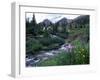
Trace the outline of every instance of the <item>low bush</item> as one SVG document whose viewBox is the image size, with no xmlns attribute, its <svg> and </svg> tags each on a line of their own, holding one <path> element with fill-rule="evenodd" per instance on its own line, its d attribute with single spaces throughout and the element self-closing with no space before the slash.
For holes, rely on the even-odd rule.
<svg viewBox="0 0 100 80">
<path fill-rule="evenodd" d="M 70 33 L 67 32 L 65 33 L 56 33 L 56 35 L 60 37 L 65 39 L 68 38 L 68 34 Z"/>
<path fill-rule="evenodd" d="M 78 40 L 76 40 L 72 43 L 77 46 L 75 46 L 74 55 L 74 60 L 75 58 L 74 64 L 89 64 L 89 43 L 85 44 L 87 43 L 84 44 L 80 41 Z"/>
<path fill-rule="evenodd" d="M 34 55 L 37 51 L 40 51 L 41 50 L 43 46 L 42 45 L 38 40 L 33 38 L 29 38 L 26 42 L 26 53 L 27 53 L 31 51 Z"/>
<path fill-rule="evenodd" d="M 60 45 L 65 43 L 64 39 L 59 37 L 44 37 L 39 39 L 40 43 L 44 45 L 44 46 L 48 46 L 54 44 L 60 44 Z"/>
</svg>

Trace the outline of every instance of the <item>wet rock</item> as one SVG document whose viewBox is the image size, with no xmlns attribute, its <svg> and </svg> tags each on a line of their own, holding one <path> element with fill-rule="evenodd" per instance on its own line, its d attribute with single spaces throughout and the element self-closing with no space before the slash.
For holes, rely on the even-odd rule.
<svg viewBox="0 0 100 80">
<path fill-rule="evenodd" d="M 51 56 L 55 55 L 54 54 L 50 52 L 46 52 L 45 55 Z"/>
</svg>

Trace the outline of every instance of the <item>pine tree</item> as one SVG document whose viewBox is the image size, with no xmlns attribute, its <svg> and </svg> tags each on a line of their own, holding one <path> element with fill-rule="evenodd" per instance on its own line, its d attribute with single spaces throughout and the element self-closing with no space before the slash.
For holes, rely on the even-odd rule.
<svg viewBox="0 0 100 80">
<path fill-rule="evenodd" d="M 31 25 L 31 31 L 34 36 L 36 36 L 37 32 L 37 25 L 35 17 L 35 15 L 34 13 L 32 18 Z"/>
<path fill-rule="evenodd" d="M 33 14 L 32 21 L 31 22 L 33 26 L 36 26 L 36 23 L 35 14 Z"/>
</svg>

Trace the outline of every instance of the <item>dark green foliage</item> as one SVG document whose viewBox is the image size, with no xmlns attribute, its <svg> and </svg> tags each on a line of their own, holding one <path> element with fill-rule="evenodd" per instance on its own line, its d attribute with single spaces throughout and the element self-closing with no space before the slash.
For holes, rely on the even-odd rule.
<svg viewBox="0 0 100 80">
<path fill-rule="evenodd" d="M 32 28 L 30 24 L 29 19 L 26 19 L 26 34 L 32 34 Z"/>
<path fill-rule="evenodd" d="M 47 29 L 43 31 L 43 36 L 45 37 L 49 37 L 50 35 Z"/>
<path fill-rule="evenodd" d="M 44 37 L 39 39 L 40 43 L 41 43 L 45 46 L 47 46 L 51 44 L 51 40 L 50 37 Z"/>
<path fill-rule="evenodd" d="M 53 27 L 53 34 L 56 34 L 58 30 L 57 29 L 57 25 L 54 24 Z"/>
<path fill-rule="evenodd" d="M 89 44 L 87 43 L 88 44 L 83 44 L 81 41 L 77 40 L 73 41 L 73 44 L 77 46 L 76 47 L 74 51 L 74 57 L 75 61 L 74 64 L 89 64 Z"/>
<path fill-rule="evenodd" d="M 29 23 L 29 19 L 26 19 L 26 34 L 30 34 L 35 35 L 37 34 L 37 26 L 35 18 L 35 15 L 33 13 L 33 17 L 31 21 Z"/>
<path fill-rule="evenodd" d="M 65 43 L 64 39 L 63 39 L 59 37 L 41 37 L 43 38 L 39 38 L 39 42 L 43 45 L 43 49 L 46 50 L 57 49 L 55 48 L 61 47 L 59 46 Z"/>
<path fill-rule="evenodd" d="M 57 37 L 42 37 L 44 38 L 40 38 L 40 42 L 44 45 L 47 46 L 49 45 L 58 43 L 59 44 L 64 44 L 65 42 L 63 38 Z"/>
<path fill-rule="evenodd" d="M 27 38 L 26 45 L 26 49 L 27 53 L 31 51 L 33 54 L 36 54 L 36 52 L 41 50 L 43 46 L 42 45 L 39 41 L 33 38 L 29 38 L 28 40 Z"/>
<path fill-rule="evenodd" d="M 56 33 L 56 35 L 62 38 L 67 39 L 69 34 L 68 32 L 64 33 Z"/>
</svg>

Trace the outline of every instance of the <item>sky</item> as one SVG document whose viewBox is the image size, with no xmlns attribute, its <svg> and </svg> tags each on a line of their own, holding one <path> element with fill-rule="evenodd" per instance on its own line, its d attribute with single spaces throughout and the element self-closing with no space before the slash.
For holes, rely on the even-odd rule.
<svg viewBox="0 0 100 80">
<path fill-rule="evenodd" d="M 48 19 L 52 22 L 54 23 L 61 19 L 61 18 L 66 17 L 68 19 L 73 19 L 81 15 L 72 15 L 58 14 L 49 14 L 39 13 L 35 13 L 35 18 L 37 23 L 39 23 L 46 19 Z M 32 19 L 33 13 L 26 13 L 26 18 L 29 18 L 29 21 L 33 20 Z"/>
</svg>

